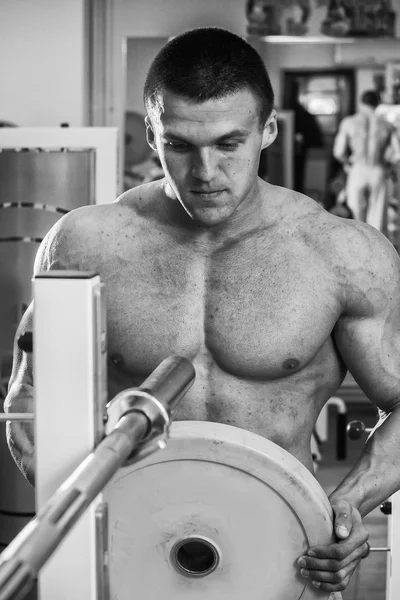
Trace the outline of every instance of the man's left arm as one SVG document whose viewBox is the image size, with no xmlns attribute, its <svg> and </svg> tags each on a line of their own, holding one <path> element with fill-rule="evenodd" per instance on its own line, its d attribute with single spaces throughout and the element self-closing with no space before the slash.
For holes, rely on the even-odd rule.
<svg viewBox="0 0 400 600">
<path fill-rule="evenodd" d="M 349 117 L 345 117 L 341 123 L 340 123 L 338 131 L 334 139 L 333 150 L 333 155 L 336 159 L 336 160 L 344 165 L 346 165 L 348 161 L 348 139 Z"/>
<path fill-rule="evenodd" d="M 340 353 L 352 375 L 371 402 L 376 405 L 380 413 L 379 422 L 369 437 L 361 455 L 352 469 L 329 497 L 333 509 L 336 541 L 333 545 L 309 549 L 308 556 L 304 558 L 303 575 L 312 578 L 314 585 L 328 591 L 342 591 L 348 584 L 352 574 L 362 558 L 368 553 L 368 534 L 361 519 L 400 488 L 400 261 L 396 251 L 387 239 L 376 230 L 361 222 L 353 222 L 355 236 L 354 241 L 348 244 L 347 253 L 353 263 L 348 267 L 342 281 L 345 292 L 342 314 L 335 328 L 335 340 Z"/>
</svg>

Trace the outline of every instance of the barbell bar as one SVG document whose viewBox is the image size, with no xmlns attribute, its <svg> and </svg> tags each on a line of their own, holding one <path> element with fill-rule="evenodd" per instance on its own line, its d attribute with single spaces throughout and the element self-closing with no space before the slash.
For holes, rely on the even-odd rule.
<svg viewBox="0 0 400 600">
<path fill-rule="evenodd" d="M 33 421 L 34 419 L 34 414 L 32 413 L 0 413 L 0 422 L 15 421 Z"/>
</svg>

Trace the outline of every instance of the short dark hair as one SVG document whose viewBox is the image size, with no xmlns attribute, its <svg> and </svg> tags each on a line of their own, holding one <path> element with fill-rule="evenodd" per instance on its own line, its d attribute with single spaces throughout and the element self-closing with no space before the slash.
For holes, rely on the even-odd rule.
<svg viewBox="0 0 400 600">
<path fill-rule="evenodd" d="M 201 103 L 211 99 L 218 99 L 246 89 L 250 90 L 259 102 L 260 110 L 260 119 L 262 127 L 271 114 L 274 104 L 274 95 L 269 76 L 263 60 L 256 50 L 245 40 L 232 32 L 216 27 L 206 27 L 188 31 L 173 38 L 161 49 L 150 66 L 144 86 L 144 101 L 146 109 L 157 105 L 158 98 L 166 90 L 186 98 L 196 103 Z"/>
<path fill-rule="evenodd" d="M 375 108 L 379 105 L 381 101 L 380 99 L 380 95 L 377 91 L 373 90 L 368 90 L 363 92 L 361 96 L 361 102 L 364 104 L 372 107 Z"/>
</svg>

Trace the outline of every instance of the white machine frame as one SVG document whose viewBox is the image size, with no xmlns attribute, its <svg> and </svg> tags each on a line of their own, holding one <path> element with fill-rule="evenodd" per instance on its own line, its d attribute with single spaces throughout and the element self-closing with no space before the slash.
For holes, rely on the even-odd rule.
<svg viewBox="0 0 400 600">
<path fill-rule="evenodd" d="M 118 177 L 117 163 L 118 149 L 118 129 L 110 127 L 86 127 L 30 128 L 0 128 L 0 149 L 39 148 L 54 150 L 65 148 L 76 148 L 93 150 L 95 154 L 95 204 L 106 204 L 114 201 L 119 194 L 117 185 Z"/>
<path fill-rule="evenodd" d="M 397 600 L 400 596 L 400 569 L 395 567 L 395 565 L 400 565 L 400 527 L 399 523 L 400 517 L 400 491 L 398 491 L 390 498 L 391 506 L 391 514 L 388 521 L 388 548 L 389 548 L 387 560 L 386 595 L 386 600 Z"/>
<path fill-rule="evenodd" d="M 38 512 L 65 480 L 95 448 L 103 433 L 103 417 L 107 400 L 106 317 L 103 289 L 99 276 L 94 273 L 63 273 L 51 271 L 33 279 L 35 309 L 34 314 L 34 366 L 35 398 L 36 508 Z M 107 600 L 107 587 L 102 577 L 103 570 L 101 546 L 104 538 L 101 534 L 102 524 L 102 496 L 100 493 L 40 571 L 38 582 L 40 600 Z"/>
</svg>

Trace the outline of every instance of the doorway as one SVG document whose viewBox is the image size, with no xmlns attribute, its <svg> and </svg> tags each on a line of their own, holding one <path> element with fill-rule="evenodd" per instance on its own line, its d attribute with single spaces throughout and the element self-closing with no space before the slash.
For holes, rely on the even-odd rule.
<svg viewBox="0 0 400 600">
<path fill-rule="evenodd" d="M 311 197 L 326 208 L 329 208 L 330 198 L 327 192 L 328 184 L 334 177 L 341 167 L 334 158 L 332 150 L 334 139 L 341 121 L 346 116 L 353 113 L 356 107 L 355 96 L 356 77 L 354 69 L 313 70 L 300 69 L 292 70 L 284 70 L 283 75 L 283 94 L 282 105 L 285 110 L 294 110 L 295 118 L 294 188 Z"/>
</svg>

